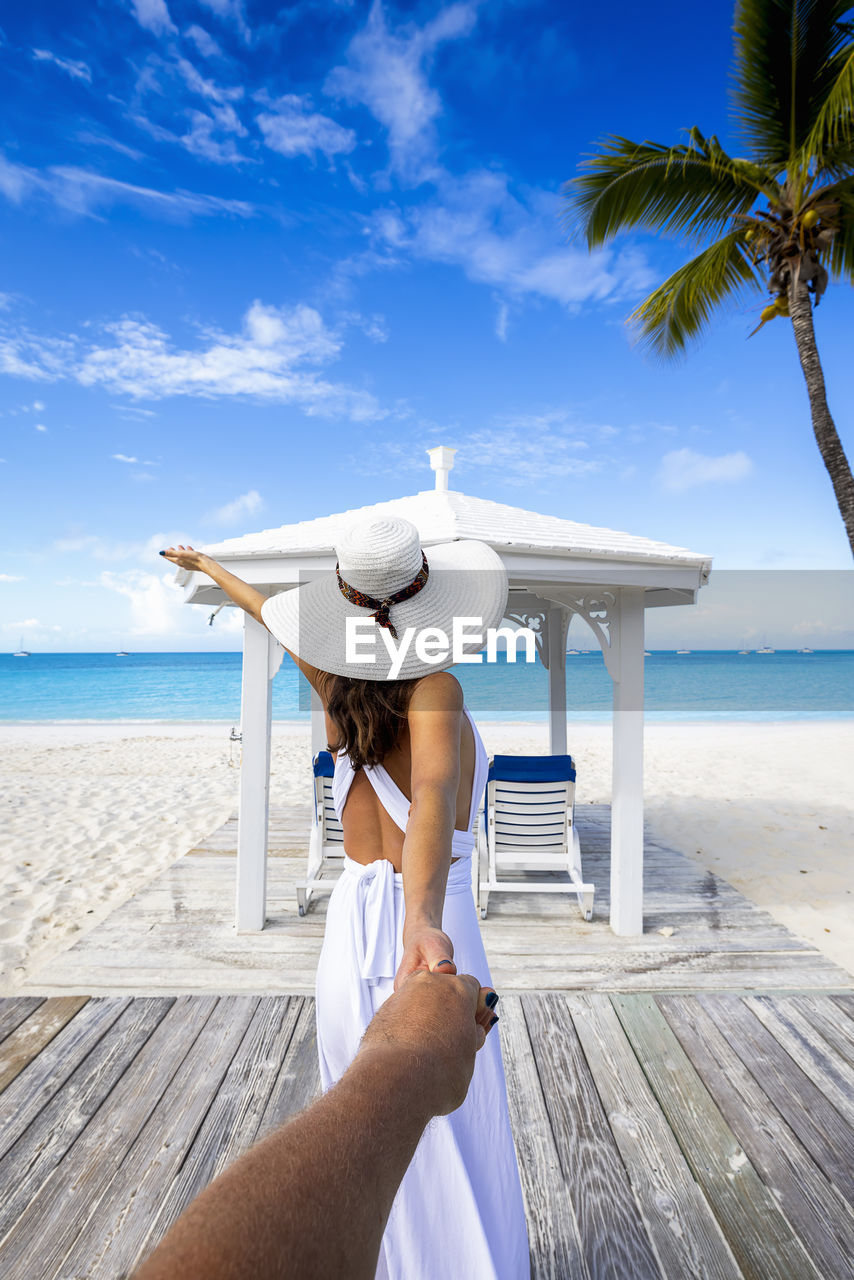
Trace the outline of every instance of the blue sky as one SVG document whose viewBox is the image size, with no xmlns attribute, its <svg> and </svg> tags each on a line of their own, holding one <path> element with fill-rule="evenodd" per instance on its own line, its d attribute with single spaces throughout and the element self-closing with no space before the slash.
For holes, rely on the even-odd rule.
<svg viewBox="0 0 854 1280">
<path fill-rule="evenodd" d="M 676 142 L 694 124 L 739 151 L 728 121 L 731 3 L 584 6 L 522 0 L 395 5 L 331 0 L 272 5 L 240 0 L 100 0 L 78 7 L 37 2 L 5 14 L 0 44 L 4 106 L 0 120 L 0 648 L 68 649 L 236 647 L 236 618 L 207 629 L 203 612 L 184 608 L 156 549 L 172 541 L 207 542 L 432 487 L 425 449 L 441 442 L 458 448 L 451 485 L 471 494 L 676 543 L 714 556 L 716 569 L 850 569 L 850 554 L 810 426 L 807 400 L 789 326 L 777 321 L 748 342 L 762 297 L 725 316 L 681 364 L 663 366 L 632 345 L 624 317 L 686 254 L 685 246 L 636 235 L 592 255 L 562 232 L 560 186 L 605 133 Z M 815 317 L 832 407 L 851 454 L 853 296 L 833 286 Z"/>
</svg>

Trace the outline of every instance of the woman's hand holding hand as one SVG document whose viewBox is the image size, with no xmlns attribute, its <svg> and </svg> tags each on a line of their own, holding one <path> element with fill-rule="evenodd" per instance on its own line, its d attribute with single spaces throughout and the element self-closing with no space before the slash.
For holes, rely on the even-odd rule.
<svg viewBox="0 0 854 1280">
<path fill-rule="evenodd" d="M 408 927 L 405 920 L 403 934 L 404 954 L 394 980 L 394 992 L 398 991 L 406 980 L 419 970 L 426 970 L 441 975 L 457 975 L 457 968 L 453 961 L 454 949 L 452 941 L 444 931 L 428 923 L 415 923 Z M 485 1001 L 492 991 L 491 987 L 482 987 L 476 1015 L 476 1022 L 487 1032 L 495 1019 L 494 1001 L 488 1006 Z"/>
<path fill-rule="evenodd" d="M 440 962 L 445 961 L 437 971 L 455 974 L 457 971 L 453 960 L 454 948 L 450 938 L 440 928 L 426 924 L 419 924 L 409 928 L 405 924 L 403 934 L 404 954 L 395 979 L 394 990 L 398 990 L 405 979 L 418 969 L 436 970 Z"/>
<path fill-rule="evenodd" d="M 194 571 L 206 571 L 206 564 L 214 563 L 204 552 L 196 551 L 190 545 L 184 546 L 180 543 L 177 548 L 171 546 L 159 553 L 182 569 Z"/>
</svg>

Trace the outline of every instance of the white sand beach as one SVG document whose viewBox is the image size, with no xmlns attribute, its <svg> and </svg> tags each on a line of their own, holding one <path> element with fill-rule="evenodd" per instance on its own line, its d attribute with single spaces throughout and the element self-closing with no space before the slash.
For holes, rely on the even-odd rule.
<svg viewBox="0 0 854 1280">
<path fill-rule="evenodd" d="M 141 724 L 0 725 L 0 865 L 5 889 L 0 907 L 0 967 L 3 994 L 7 994 L 225 820 L 236 809 L 238 770 L 230 764 L 229 724 Z M 651 831 L 734 885 L 792 931 L 854 974 L 854 797 L 850 779 L 854 750 L 854 721 L 803 723 L 647 724 L 645 742 L 647 816 Z M 307 802 L 310 752 L 307 726 L 283 723 L 274 726 L 271 790 L 272 803 Z M 578 764 L 578 804 L 610 800 L 610 726 L 580 723 L 570 726 L 570 748 Z M 488 751 L 541 752 L 547 749 L 546 725 L 482 723 L 481 727 Z"/>
</svg>

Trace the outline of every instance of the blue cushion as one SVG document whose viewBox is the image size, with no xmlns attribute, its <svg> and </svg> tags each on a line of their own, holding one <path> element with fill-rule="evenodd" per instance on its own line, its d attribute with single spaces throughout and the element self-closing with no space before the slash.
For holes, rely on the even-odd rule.
<svg viewBox="0 0 854 1280">
<path fill-rule="evenodd" d="M 313 769 L 315 777 L 334 777 L 334 762 L 331 753 L 322 749 L 315 756 L 313 760 Z"/>
<path fill-rule="evenodd" d="M 576 781 L 576 771 L 571 755 L 530 756 L 504 755 L 496 755 L 488 769 L 488 781 L 496 780 L 518 782 Z"/>
</svg>

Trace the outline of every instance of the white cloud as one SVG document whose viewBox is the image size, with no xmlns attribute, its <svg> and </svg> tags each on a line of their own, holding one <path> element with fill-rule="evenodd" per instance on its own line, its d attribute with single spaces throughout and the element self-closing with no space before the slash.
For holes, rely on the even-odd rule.
<svg viewBox="0 0 854 1280">
<path fill-rule="evenodd" d="M 400 177 L 417 184 L 434 175 L 437 146 L 435 122 L 442 110 L 440 95 L 430 86 L 427 74 L 432 56 L 440 43 L 468 35 L 476 22 L 476 5 L 472 3 L 451 3 L 421 29 L 410 23 L 396 33 L 388 29 L 381 0 L 374 0 L 365 27 L 354 36 L 348 48 L 346 65 L 335 67 L 326 79 L 325 92 L 351 103 L 364 105 L 387 131 L 391 165 Z"/>
<path fill-rule="evenodd" d="M 204 519 L 208 522 L 226 524 L 233 524 L 237 522 L 245 515 L 250 515 L 264 506 L 264 502 L 257 490 L 251 490 L 208 514 Z"/>
<path fill-rule="evenodd" d="M 97 217 L 97 209 L 119 203 L 141 206 L 148 211 L 182 219 L 187 217 L 232 214 L 245 217 L 254 215 L 255 207 L 243 201 L 185 191 L 165 192 L 128 183 L 73 166 L 55 166 L 41 170 L 13 163 L 0 155 L 0 193 L 17 205 L 30 196 L 41 196 L 53 200 L 58 206 L 80 215 Z"/>
<path fill-rule="evenodd" d="M 87 130 L 79 130 L 75 136 L 78 141 L 90 146 L 104 146 L 136 161 L 145 160 L 144 153 L 137 149 L 113 138 Z"/>
<path fill-rule="evenodd" d="M 42 433 L 47 433 L 47 428 L 44 424 L 35 424 L 35 430 Z"/>
<path fill-rule="evenodd" d="M 356 136 L 353 130 L 343 127 L 330 118 L 312 110 L 311 98 L 301 95 L 290 94 L 269 102 L 270 109 L 257 115 L 256 121 L 268 148 L 288 157 L 303 155 L 311 157 L 320 151 L 331 161 L 335 154 L 352 152 L 356 145 Z"/>
<path fill-rule="evenodd" d="M 235 138 L 247 136 L 248 132 L 231 104 L 243 99 L 245 91 L 242 85 L 223 86 L 203 74 L 186 58 L 181 56 L 165 57 L 153 52 L 146 60 L 138 74 L 130 114 L 135 123 L 159 141 L 180 145 L 193 154 L 218 164 L 242 164 L 248 162 L 235 143 Z M 171 128 L 146 114 L 146 110 L 174 119 Z M 204 102 L 205 110 L 186 103 L 187 90 Z M 153 107 L 143 109 L 143 100 L 153 98 Z"/>
<path fill-rule="evenodd" d="M 24 631 L 36 629 L 43 629 L 45 625 L 36 618 L 28 618 L 20 620 L 7 622 L 2 624 L 4 631 Z"/>
<path fill-rule="evenodd" d="M 1 573 L 0 574 L 0 582 L 10 583 L 15 582 L 23 581 L 23 577 Z"/>
<path fill-rule="evenodd" d="M 141 26 L 157 35 L 176 33 L 177 29 L 171 19 L 167 5 L 165 0 L 130 0 L 136 18 Z"/>
<path fill-rule="evenodd" d="M 530 188 L 523 197 L 512 194 L 507 175 L 493 170 L 474 170 L 458 178 L 446 173 L 437 176 L 436 196 L 406 210 L 390 206 L 375 212 L 366 224 L 375 241 L 419 259 L 458 265 L 473 282 L 488 284 L 514 296 L 532 295 L 549 298 L 575 311 L 586 301 L 621 297 L 647 287 L 655 279 L 639 251 L 603 249 L 592 252 L 565 247 L 559 238 L 559 198 L 551 193 Z"/>
<path fill-rule="evenodd" d="M 246 19 L 243 0 L 200 0 L 201 4 L 219 17 L 222 21 L 232 23 L 244 41 L 249 44 L 251 37 L 251 32 Z"/>
<path fill-rule="evenodd" d="M 599 424 L 576 424 L 566 411 L 555 410 L 537 414 L 519 415 L 486 428 L 464 432 L 446 426 L 437 431 L 434 424 L 421 424 L 433 426 L 432 439 L 457 448 L 460 464 L 451 474 L 450 488 L 464 487 L 463 476 L 481 472 L 500 480 L 502 484 L 517 486 L 592 474 L 603 469 L 604 459 L 578 456 L 591 447 L 583 435 L 608 436 Z M 352 472 L 362 475 L 399 475 L 411 470 L 423 475 L 424 461 L 410 441 L 377 440 L 349 459 Z"/>
<path fill-rule="evenodd" d="M 193 24 L 184 31 L 184 36 L 193 42 L 201 56 L 208 58 L 220 58 L 224 55 L 219 45 L 216 41 L 207 31 L 196 24 Z"/>
<path fill-rule="evenodd" d="M 105 570 L 100 574 L 100 585 L 130 599 L 132 627 L 132 634 L 139 636 L 165 634 L 175 631 L 182 632 L 188 620 L 182 589 L 176 584 L 173 573 L 158 574 L 140 569 L 132 569 L 121 573 Z"/>
<path fill-rule="evenodd" d="M 40 412 L 44 410 L 45 406 L 44 402 L 38 401 L 40 400 L 35 400 L 32 405 L 33 410 Z"/>
<path fill-rule="evenodd" d="M 89 83 L 93 80 L 90 68 L 85 62 L 62 58 L 48 50 L 33 48 L 32 53 L 35 61 L 46 61 L 53 64 L 73 78 Z"/>
<path fill-rule="evenodd" d="M 729 483 L 744 480 L 753 470 L 753 464 L 750 458 L 742 451 L 716 456 L 703 455 L 688 448 L 668 452 L 662 459 L 659 474 L 660 484 L 669 491 L 678 492 L 707 483 Z"/>
<path fill-rule="evenodd" d="M 229 334 L 212 327 L 201 328 L 201 345 L 193 350 L 175 348 L 166 332 L 143 317 L 129 316 L 102 326 L 111 341 L 84 346 L 80 338 L 41 338 L 19 328 L 15 334 L 0 335 L 0 369 L 26 377 L 51 379 L 70 378 L 86 386 L 103 386 L 111 392 L 155 400 L 169 395 L 184 395 L 210 399 L 223 396 L 246 395 L 273 402 L 297 404 L 306 414 L 345 414 L 358 421 L 384 416 L 370 393 L 324 380 L 313 366 L 323 365 L 337 357 L 343 344 L 341 337 L 327 328 L 317 310 L 304 305 L 277 308 L 256 301 L 247 309 L 240 334 Z"/>
</svg>

